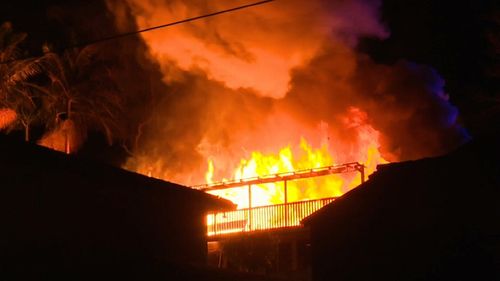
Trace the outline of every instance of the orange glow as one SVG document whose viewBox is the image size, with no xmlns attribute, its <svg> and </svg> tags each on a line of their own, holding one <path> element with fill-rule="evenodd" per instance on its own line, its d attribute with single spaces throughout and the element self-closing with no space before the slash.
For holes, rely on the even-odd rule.
<svg viewBox="0 0 500 281">
<path fill-rule="evenodd" d="M 289 0 L 275 2 L 245 10 L 142 33 L 141 37 L 147 49 L 146 58 L 152 60 L 162 75 L 162 80 L 168 87 L 167 92 L 154 96 L 150 115 L 138 132 L 132 155 L 124 165 L 126 169 L 188 186 L 255 177 L 355 162 L 364 164 L 365 178 L 374 172 L 378 164 L 430 156 L 440 150 L 440 124 L 433 127 L 426 115 L 429 103 L 453 114 L 454 108 L 445 104 L 439 79 L 432 69 L 399 63 L 392 65 L 379 65 L 366 54 L 358 52 L 358 41 L 363 38 L 387 38 L 389 33 L 379 19 L 380 1 L 315 1 Z M 242 0 L 199 1 L 127 0 L 123 2 L 107 1 L 108 8 L 116 15 L 117 28 L 125 33 L 132 28 L 129 15 L 133 16 L 135 27 L 142 29 L 201 15 L 248 3 Z M 296 225 L 302 216 L 323 206 L 322 198 L 332 200 L 359 185 L 361 180 L 358 171 L 287 182 L 287 203 L 304 206 L 290 212 L 302 213 L 290 222 Z M 252 185 L 250 201 L 247 186 L 209 192 L 233 201 L 240 210 L 250 207 L 263 209 L 270 205 L 282 204 L 285 196 L 283 182 Z M 217 223 L 237 225 L 236 231 L 258 229 L 269 223 L 252 221 L 252 214 L 243 212 L 231 220 L 213 216 Z M 412 136 L 426 136 L 425 143 Z M 151 81 L 151 93 L 159 89 Z M 437 120 L 445 120 L 437 113 Z"/>
<path fill-rule="evenodd" d="M 14 110 L 6 108 L 1 108 L 0 111 L 0 129 L 3 129 L 7 127 L 13 123 L 16 120 L 17 116 L 16 112 Z"/>
<path fill-rule="evenodd" d="M 301 220 L 361 183 L 360 173 L 356 172 L 342 173 L 287 181 L 286 202 L 285 198 L 285 182 L 270 183 L 208 191 L 210 193 L 230 200 L 238 205 L 238 211 L 207 215 L 208 236 L 239 232 L 298 226 Z M 313 169 L 336 165 L 335 158 L 326 144 L 316 149 L 302 137 L 297 147 L 285 146 L 276 153 L 267 154 L 257 151 L 252 152 L 248 159 L 241 159 L 238 167 L 234 170 L 233 179 L 238 180 L 256 178 L 262 178 L 270 174 L 289 173 L 300 170 Z M 358 159 L 365 168 L 365 174 L 368 175 L 374 172 L 377 164 L 388 163 L 379 154 L 377 140 L 378 133 L 369 126 L 361 126 L 359 133 L 363 146 Z M 206 180 L 208 184 L 214 183 L 215 162 L 209 159 L 206 175 Z M 351 112 L 356 118 L 347 121 L 362 121 L 364 114 L 352 108 Z"/>
<path fill-rule="evenodd" d="M 290 145 L 284 147 L 275 154 L 271 153 L 265 154 L 258 151 L 252 152 L 249 158 L 240 160 L 240 164 L 234 170 L 232 178 L 236 180 L 258 177 L 262 177 L 273 174 L 298 171 L 299 170 L 319 168 L 338 164 L 326 144 L 318 148 L 312 147 L 305 139 L 301 138 L 299 144 L 294 148 Z M 288 202 L 292 202 L 340 196 L 347 191 L 355 187 L 361 183 L 361 179 L 358 173 L 347 173 L 345 174 L 336 174 L 322 177 L 289 181 L 287 194 Z M 283 182 L 253 185 L 251 207 L 279 204 L 284 202 L 284 186 Z M 376 165 L 387 162 L 378 153 L 376 140 L 366 139 L 367 143 L 364 149 L 364 155 L 357 160 L 366 167 L 366 175 L 374 173 Z M 238 205 L 238 209 L 249 208 L 248 187 L 237 187 L 228 189 L 209 191 L 209 193 L 231 200 Z M 214 183 L 214 172 L 216 163 L 209 159 L 206 177 L 207 183 Z M 223 178 L 222 183 L 227 179 Z"/>
<path fill-rule="evenodd" d="M 242 209 L 224 213 L 211 214 L 207 216 L 207 232 L 208 236 L 235 233 L 245 231 L 251 231 L 273 229 L 279 228 L 299 226 L 302 219 L 335 200 L 335 198 L 325 198 L 316 200 L 302 201 L 286 204 L 282 204 L 267 206 L 252 208 L 251 210 L 247 209 Z"/>
<path fill-rule="evenodd" d="M 66 120 L 60 124 L 54 129 L 48 133 L 43 136 L 38 142 L 38 144 L 54 150 L 62 152 L 71 153 L 75 152 L 78 145 L 78 139 L 76 135 L 75 124 L 70 120 Z M 65 150 L 68 148 L 68 151 Z M 68 145 L 68 147 L 65 146 Z"/>
<path fill-rule="evenodd" d="M 247 186 L 208 191 L 208 193 L 228 199 L 237 204 L 238 211 L 225 213 L 211 214 L 207 216 L 208 235 L 217 235 L 245 231 L 251 231 L 296 226 L 300 225 L 301 220 L 361 183 L 361 177 L 359 172 L 348 172 L 324 176 L 287 181 L 286 205 L 284 182 L 251 185 L 251 197 Z M 260 151 L 252 151 L 247 158 L 242 158 L 237 166 L 229 177 L 233 180 L 240 180 L 266 176 L 274 174 L 321 168 L 340 164 L 334 151 L 327 142 L 316 148 L 302 136 L 297 144 L 284 146 L 275 153 L 264 153 Z M 380 154 L 378 140 L 379 133 L 366 123 L 367 117 L 365 113 L 354 107 L 350 107 L 343 122 L 355 129 L 357 133 L 356 145 L 348 144 L 335 151 L 349 151 L 352 158 L 350 162 L 358 162 L 364 166 L 365 177 L 374 172 L 378 164 L 388 163 Z M 209 158 L 205 178 L 208 185 L 214 183 L 218 163 Z M 223 178 L 219 181 L 226 182 L 227 178 Z"/>
<path fill-rule="evenodd" d="M 346 24 L 343 19 L 336 17 L 319 1 L 288 0 L 284 3 L 275 3 L 247 9 L 243 12 L 229 13 L 222 16 L 141 34 L 142 37 L 148 45 L 152 56 L 162 63 L 166 81 L 173 81 L 179 79 L 180 73 L 171 67 L 172 62 L 181 70 L 190 71 L 203 70 L 211 80 L 224 81 L 226 86 L 233 89 L 244 88 L 252 88 L 264 96 L 284 97 L 289 88 L 290 70 L 311 59 L 321 48 L 325 38 L 331 36 L 333 30 L 346 29 Z M 248 1 L 238 0 L 211 1 L 204 4 L 194 1 L 128 0 L 124 1 L 133 11 L 137 26 L 141 29 L 200 15 L 212 11 L 222 10 L 249 3 Z M 382 37 L 385 33 L 378 23 L 356 24 L 357 28 L 363 27 L 363 31 Z M 110 10 L 117 12 L 124 4 L 120 2 L 118 6 L 108 3 Z M 356 9 L 357 14 L 366 14 L 358 5 Z M 373 18 L 367 14 L 364 18 Z"/>
</svg>

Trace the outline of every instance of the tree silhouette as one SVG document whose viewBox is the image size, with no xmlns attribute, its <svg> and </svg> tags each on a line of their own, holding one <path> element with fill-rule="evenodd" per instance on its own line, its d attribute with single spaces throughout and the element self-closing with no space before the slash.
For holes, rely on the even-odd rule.
<svg viewBox="0 0 500 281">
<path fill-rule="evenodd" d="M 40 143 L 58 150 L 63 150 L 67 153 L 74 152 L 79 144 L 85 140 L 88 130 L 91 129 L 102 132 L 110 145 L 115 137 L 121 136 L 120 120 L 123 113 L 123 107 L 119 89 L 112 76 L 111 63 L 102 56 L 96 46 L 88 46 L 80 49 L 74 48 L 59 54 L 52 52 L 47 52 L 44 61 L 44 69 L 49 79 L 49 84 L 46 89 L 50 93 L 45 100 L 51 109 L 52 121 L 47 124 L 53 130 L 42 139 Z M 64 139 L 64 146 L 60 143 Z"/>
<path fill-rule="evenodd" d="M 42 65 L 43 57 L 24 59 L 19 45 L 26 39 L 27 35 L 24 33 L 14 33 L 11 23 L 5 22 L 0 27 L 0 108 L 3 117 L 8 116 L 10 118 L 3 118 L 4 122 L 0 122 L 0 129 L 12 130 L 20 126 L 24 127 L 25 140 L 29 141 L 30 126 L 35 122 L 40 120 L 40 99 L 44 93 L 43 89 L 31 82 L 33 78 L 41 73 L 43 69 Z"/>
</svg>

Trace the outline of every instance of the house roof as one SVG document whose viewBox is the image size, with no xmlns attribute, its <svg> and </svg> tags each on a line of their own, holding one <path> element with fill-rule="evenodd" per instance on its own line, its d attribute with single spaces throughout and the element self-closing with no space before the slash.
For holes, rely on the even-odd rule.
<svg viewBox="0 0 500 281">
<path fill-rule="evenodd" d="M 206 211 L 225 210 L 235 209 L 235 205 L 231 202 L 200 191 L 173 183 L 145 176 L 91 160 L 69 155 L 36 145 L 15 140 L 8 136 L 0 135 L 0 162 L 3 167 L 0 171 L 0 177 L 18 177 L 17 184 L 25 178 L 35 177 L 39 175 L 58 174 L 64 179 L 71 181 L 85 180 L 89 184 L 88 188 L 99 191 L 108 190 L 138 191 L 151 190 L 182 200 L 188 201 L 203 207 Z"/>
<path fill-rule="evenodd" d="M 499 181 L 500 173 L 500 133 L 496 133 L 477 138 L 448 154 L 443 156 L 412 161 L 379 165 L 376 172 L 370 176 L 369 180 L 303 220 L 304 225 L 331 223 L 336 223 L 345 220 L 369 220 L 372 215 L 386 213 L 403 218 L 407 213 L 397 211 L 407 209 L 417 209 L 428 210 L 430 214 L 442 213 L 444 217 L 451 217 L 466 220 L 474 221 L 474 216 L 483 216 L 500 215 L 500 201 L 500 185 Z M 387 211 L 392 208 L 391 213 Z"/>
</svg>

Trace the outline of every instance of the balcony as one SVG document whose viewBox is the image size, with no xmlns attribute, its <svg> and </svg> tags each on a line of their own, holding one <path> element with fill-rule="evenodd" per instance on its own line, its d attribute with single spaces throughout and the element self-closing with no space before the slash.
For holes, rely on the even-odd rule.
<svg viewBox="0 0 500 281">
<path fill-rule="evenodd" d="M 227 212 L 209 214 L 207 217 L 207 235 L 211 238 L 217 237 L 233 233 L 251 232 L 253 231 L 278 229 L 299 226 L 301 220 L 328 204 L 335 200 L 335 197 L 304 201 L 266 206 L 254 207 Z"/>
</svg>

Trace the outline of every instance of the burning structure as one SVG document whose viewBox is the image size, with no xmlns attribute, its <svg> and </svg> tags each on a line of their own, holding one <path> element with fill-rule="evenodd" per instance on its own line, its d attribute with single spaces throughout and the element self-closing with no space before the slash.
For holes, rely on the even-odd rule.
<svg viewBox="0 0 500 281">
<path fill-rule="evenodd" d="M 97 85 L 110 84 L 114 93 L 119 90 L 120 97 L 103 94 L 91 101 L 100 105 L 107 102 L 103 109 L 88 105 L 86 115 L 102 117 L 118 104 L 127 111 L 102 129 L 107 139 L 117 138 L 122 140 L 129 157 L 123 165 L 127 169 L 190 186 L 201 183 L 237 179 L 357 162 L 365 165 L 369 175 L 379 163 L 414 159 L 443 153 L 463 142 L 464 134 L 458 122 L 457 109 L 449 103 L 443 80 L 431 67 L 402 60 L 388 65 L 377 63 L 359 47 L 359 42 L 366 38 L 386 39 L 390 30 L 379 21 L 380 0 L 327 1 L 323 0 L 309 1 L 290 0 L 285 2 L 276 1 L 244 10 L 144 33 L 139 37 L 129 37 L 96 47 L 100 52 L 91 58 L 100 62 L 107 58 L 116 64 L 101 69 L 101 73 L 85 73 L 84 77 L 109 77 L 111 81 L 93 80 Z M 87 21 L 92 6 L 83 5 L 81 19 L 72 25 L 79 25 L 83 42 L 89 37 L 136 30 L 232 7 L 245 1 L 222 1 L 203 5 L 196 1 L 129 0 L 122 3 L 111 1 L 99 2 L 110 14 L 100 15 L 100 20 L 114 21 L 114 25 Z M 345 178 L 342 183 L 316 184 L 315 188 L 302 188 L 298 201 L 321 193 L 321 186 L 335 186 L 337 196 L 360 184 Z M 96 88 L 77 79 L 77 91 L 82 101 L 65 103 L 76 110 Z M 52 10 L 57 21 L 70 21 L 81 16 Z M 109 28 L 96 35 L 97 26 Z M 60 113 L 71 110 L 57 109 Z"/>
<path fill-rule="evenodd" d="M 301 186 L 295 182 L 316 180 L 320 177 L 333 176 L 344 173 L 359 172 L 361 184 L 365 181 L 364 166 L 358 163 L 346 164 L 299 171 L 282 173 L 258 177 L 208 184 L 196 187 L 207 192 L 218 193 L 231 198 L 231 193 L 227 193 L 227 189 L 236 189 L 233 194 L 237 194 L 236 199 L 241 199 L 242 187 L 247 190 L 247 206 L 234 211 L 213 212 L 207 216 L 207 235 L 209 239 L 209 263 L 219 267 L 281 275 L 298 274 L 307 281 L 310 268 L 310 262 L 308 258 L 309 229 L 301 227 L 301 220 L 335 200 L 337 197 L 326 197 L 328 192 L 323 193 L 321 198 L 289 202 L 289 185 L 293 183 L 292 187 L 296 189 Z M 262 197 L 258 197 L 257 204 L 273 204 L 254 207 L 253 192 L 254 188 L 258 195 L 280 192 L 283 196 L 281 203 L 267 202 Z M 335 190 L 331 189 L 329 194 L 334 194 Z M 252 240 L 251 244 L 244 240 Z M 296 192 L 301 190 L 291 190 Z"/>
<path fill-rule="evenodd" d="M 234 188 L 238 188 L 237 193 L 241 193 L 241 187 L 247 188 L 247 204 L 246 208 L 231 212 L 215 212 L 207 217 L 208 236 L 216 236 L 234 232 L 265 230 L 291 227 L 300 225 L 301 220 L 335 199 L 335 197 L 324 197 L 314 200 L 303 200 L 289 203 L 289 183 L 298 180 L 349 172 L 360 172 L 361 182 L 364 182 L 364 166 L 358 163 L 350 163 L 348 164 L 298 171 L 245 179 L 210 184 L 194 187 L 203 191 L 216 193 Z M 261 190 L 266 187 L 267 193 L 271 192 L 267 184 L 275 184 L 282 181 L 282 191 L 283 196 L 281 204 L 254 207 L 253 192 L 254 186 Z M 273 190 L 278 187 L 272 186 Z"/>
<path fill-rule="evenodd" d="M 296 225 L 305 214 L 290 219 L 290 205 L 279 205 L 284 202 L 301 206 L 311 202 L 319 202 L 305 213 L 311 212 L 356 187 L 363 181 L 356 172 L 282 182 L 265 182 L 265 175 L 275 175 L 279 179 L 295 176 L 294 171 L 320 172 L 325 167 L 338 167 L 342 163 L 357 162 L 367 176 L 372 174 L 378 165 L 389 162 L 412 160 L 444 153 L 463 143 L 467 137 L 458 122 L 458 111 L 450 102 L 439 73 L 430 67 L 404 60 L 388 64 L 379 64 L 360 48 L 360 41 L 366 38 L 382 40 L 390 36 L 390 30 L 379 19 L 380 0 L 312 1 L 276 1 L 250 9 L 142 34 L 140 38 L 114 42 L 106 54 L 122 62 L 119 68 L 108 71 L 120 80 L 124 100 L 130 104 L 127 118 L 120 126 L 126 128 L 126 147 L 129 157 L 123 167 L 140 173 L 190 186 L 205 182 L 207 187 L 228 186 L 231 179 L 243 184 L 249 178 L 256 178 L 255 185 L 238 189 L 228 188 L 208 191 L 213 194 L 229 199 L 239 206 L 236 213 L 249 215 L 245 218 L 228 218 L 229 214 L 214 214 L 208 224 L 213 227 L 209 234 L 221 234 L 217 227 L 232 224 L 241 230 L 257 230 L 268 227 L 255 224 L 252 217 L 262 210 L 273 208 L 281 211 L 284 226 Z M 113 33 L 141 29 L 246 3 L 242 1 L 219 1 L 212 3 L 196 1 L 128 0 L 121 3 L 109 0 L 104 2 L 115 24 Z M 101 31 L 104 26 L 92 21 L 87 29 Z"/>
<path fill-rule="evenodd" d="M 367 37 L 383 39 L 390 33 L 378 20 L 379 1 L 292 1 L 278 1 L 246 10 L 170 28 L 141 34 L 148 49 L 147 59 L 158 66 L 165 88 L 152 96 L 153 102 L 137 136 L 131 156 L 124 166 L 128 169 L 192 186 L 204 182 L 210 183 L 227 179 L 239 179 L 354 162 L 367 166 L 367 176 L 380 163 L 421 158 L 445 152 L 463 142 L 464 135 L 457 118 L 457 109 L 449 103 L 443 80 L 436 71 L 429 67 L 405 61 L 390 65 L 379 65 L 358 49 L 358 41 Z M 244 1 L 222 1 L 201 6 L 197 1 L 129 1 L 124 6 L 108 0 L 108 9 L 114 13 L 118 28 L 124 31 L 146 27 L 227 8 Z M 346 179 L 335 192 L 340 195 L 358 184 Z M 308 192 L 313 193 L 314 188 L 307 188 Z"/>
<path fill-rule="evenodd" d="M 444 87 L 444 79 L 431 67 L 403 60 L 390 65 L 378 64 L 359 49 L 359 42 L 364 38 L 386 39 L 390 32 L 379 20 L 380 0 L 328 1 L 324 0 L 310 1 L 291 0 L 274 2 L 247 10 L 141 35 L 147 47 L 147 59 L 156 65 L 165 85 L 163 92 L 155 94 L 151 108 L 137 135 L 131 156 L 123 167 L 137 172 L 193 186 L 205 182 L 207 187 L 234 187 L 206 191 L 233 201 L 240 210 L 230 214 L 215 214 L 207 219 L 212 228 L 209 234 L 217 234 L 219 225 L 227 232 L 268 228 L 251 222 L 260 210 L 285 208 L 284 201 L 299 205 L 303 202 L 320 202 L 311 212 L 360 184 L 362 179 L 355 173 L 349 173 L 292 181 L 285 187 L 282 183 L 261 181 L 268 175 L 279 175 L 354 162 L 364 166 L 366 176 L 372 174 L 379 164 L 396 161 L 412 160 L 445 153 L 464 142 L 467 137 L 458 122 L 458 111 L 450 102 Z M 234 2 L 223 1 L 202 5 L 197 1 L 128 0 L 124 6 L 108 0 L 108 9 L 114 13 L 117 27 L 122 31 L 145 28 L 214 11 L 230 7 Z M 254 186 L 236 187 L 232 180 L 242 184 L 249 178 L 257 178 Z M 282 217 L 288 226 L 289 212 L 283 210 Z"/>
</svg>

